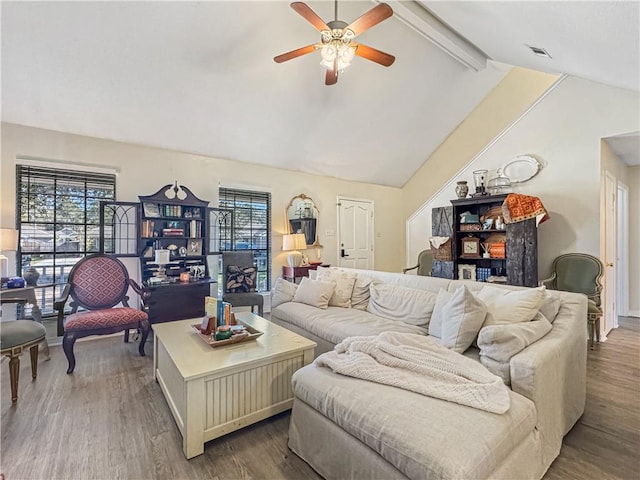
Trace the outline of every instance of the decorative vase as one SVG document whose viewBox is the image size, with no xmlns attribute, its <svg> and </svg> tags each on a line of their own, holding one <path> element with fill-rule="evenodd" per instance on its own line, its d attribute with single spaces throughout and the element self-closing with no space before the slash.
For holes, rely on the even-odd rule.
<svg viewBox="0 0 640 480">
<path fill-rule="evenodd" d="M 23 277 L 27 285 L 32 286 L 36 286 L 39 278 L 40 274 L 34 267 L 30 267 L 24 272 Z"/>
<path fill-rule="evenodd" d="M 457 181 L 457 183 L 455 189 L 456 194 L 459 199 L 463 199 L 467 197 L 469 189 L 468 184 L 467 186 L 467 181 Z"/>
</svg>

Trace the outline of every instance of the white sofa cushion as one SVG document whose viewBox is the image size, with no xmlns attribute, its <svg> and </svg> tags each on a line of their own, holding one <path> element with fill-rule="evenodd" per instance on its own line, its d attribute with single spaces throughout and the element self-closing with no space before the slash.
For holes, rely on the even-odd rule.
<svg viewBox="0 0 640 480">
<path fill-rule="evenodd" d="M 444 478 L 453 479 L 490 478 L 495 469 L 533 434 L 536 424 L 536 408 L 530 400 L 509 390 L 511 406 L 506 413 L 499 415 L 389 386 L 333 373 L 329 368 L 320 368 L 312 364 L 302 368 L 293 375 L 292 384 L 295 397 L 328 418 L 332 422 L 379 454 L 408 478 Z M 537 451 L 530 451 L 532 462 L 538 461 Z"/>
<path fill-rule="evenodd" d="M 351 307 L 355 309 L 366 311 L 369 303 L 370 295 L 370 286 L 373 280 L 369 277 L 365 275 L 357 274 L 355 282 L 351 299 Z"/>
<path fill-rule="evenodd" d="M 272 316 L 306 330 L 314 335 L 334 344 L 338 344 L 346 338 L 351 336 L 370 335 L 376 335 L 383 332 L 392 330 L 396 332 L 427 335 L 426 328 L 380 317 L 365 311 L 354 309 L 347 309 L 329 306 L 325 311 L 302 303 L 289 302 L 280 305 L 272 310 Z"/>
<path fill-rule="evenodd" d="M 332 282 L 336 285 L 334 291 L 329 301 L 329 305 L 338 307 L 349 308 L 351 307 L 351 299 L 356 279 L 356 275 L 336 268 L 331 268 L 317 267 L 317 280 L 328 282 Z"/>
<path fill-rule="evenodd" d="M 441 289 L 438 293 L 429 329 L 429 334 L 439 339 L 440 344 L 459 353 L 463 353 L 473 342 L 484 322 L 487 311 L 487 306 L 470 292 L 465 286 L 461 285 L 452 293 Z"/>
<path fill-rule="evenodd" d="M 312 280 L 306 277 L 303 277 L 297 289 L 293 298 L 294 302 L 302 303 L 322 309 L 326 309 L 335 288 L 335 284 L 331 282 L 327 282 L 318 280 Z"/>
<path fill-rule="evenodd" d="M 556 294 L 550 291 L 545 291 L 545 296 L 542 304 L 539 311 L 550 323 L 553 323 L 559 311 L 560 307 L 560 297 Z"/>
<path fill-rule="evenodd" d="M 485 326 L 499 324 L 518 323 L 531 321 L 539 311 L 545 296 L 545 287 L 532 288 L 524 290 L 513 290 L 511 291 L 497 287 L 485 286 L 478 292 L 477 297 L 486 303 L 488 308 L 488 312 L 485 321 Z"/>
<path fill-rule="evenodd" d="M 277 278 L 274 286 L 271 291 L 271 307 L 273 308 L 283 303 L 292 301 L 298 288 L 297 284 L 287 281 L 282 278 Z"/>
<path fill-rule="evenodd" d="M 430 322 L 437 295 L 432 292 L 399 286 L 373 282 L 370 287 L 370 298 L 367 311 L 376 315 L 414 325 L 425 326 Z"/>
<path fill-rule="evenodd" d="M 532 321 L 513 324 L 492 325 L 483 327 L 479 333 L 477 343 L 480 350 L 480 356 L 486 356 L 498 361 L 508 362 L 513 356 L 521 351 L 547 334 L 552 328 L 551 323 L 539 312 Z"/>
</svg>

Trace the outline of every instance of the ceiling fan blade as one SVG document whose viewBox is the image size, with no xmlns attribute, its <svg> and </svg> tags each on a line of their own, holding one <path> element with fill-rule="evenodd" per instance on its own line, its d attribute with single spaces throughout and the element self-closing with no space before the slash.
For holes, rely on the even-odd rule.
<svg viewBox="0 0 640 480">
<path fill-rule="evenodd" d="M 387 3 L 382 3 L 368 11 L 361 16 L 345 28 L 347 28 L 354 32 L 355 36 L 356 36 L 393 15 L 393 10 Z"/>
<path fill-rule="evenodd" d="M 274 57 L 274 61 L 277 63 L 281 63 L 313 52 L 316 50 L 316 46 L 317 45 L 314 44 L 303 47 L 297 49 Z"/>
<path fill-rule="evenodd" d="M 333 85 L 337 83 L 338 76 L 337 61 L 338 60 L 334 61 L 333 69 L 327 69 L 326 72 L 325 81 L 325 85 Z"/>
<path fill-rule="evenodd" d="M 292 9 L 293 9 L 310 23 L 319 31 L 326 30 L 331 30 L 324 21 L 308 6 L 302 2 L 295 2 L 290 4 Z"/>
<path fill-rule="evenodd" d="M 363 44 L 351 44 L 356 46 L 355 54 L 363 58 L 367 59 L 384 66 L 387 67 L 391 66 L 395 62 L 395 57 L 391 55 L 376 49 Z"/>
</svg>

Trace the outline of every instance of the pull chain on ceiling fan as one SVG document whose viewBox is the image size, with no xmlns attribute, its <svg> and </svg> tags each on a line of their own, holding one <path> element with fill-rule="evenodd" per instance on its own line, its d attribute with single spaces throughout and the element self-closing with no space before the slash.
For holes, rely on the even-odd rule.
<svg viewBox="0 0 640 480">
<path fill-rule="evenodd" d="M 365 45 L 353 42 L 355 37 L 393 15 L 393 11 L 389 5 L 382 3 L 371 9 L 350 24 L 338 20 L 338 9 L 337 0 L 335 0 L 334 12 L 335 20 L 325 23 L 307 4 L 300 2 L 291 3 L 292 8 L 316 28 L 321 33 L 321 42 L 303 47 L 274 57 L 275 63 L 280 63 L 320 50 L 322 60 L 321 63 L 326 69 L 325 85 L 337 84 L 338 74 L 348 67 L 356 55 L 387 67 L 393 64 L 395 57 L 386 53 Z"/>
</svg>

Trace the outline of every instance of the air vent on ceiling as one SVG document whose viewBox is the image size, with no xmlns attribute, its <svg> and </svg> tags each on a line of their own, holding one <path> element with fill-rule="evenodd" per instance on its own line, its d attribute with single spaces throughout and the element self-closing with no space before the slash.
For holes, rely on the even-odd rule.
<svg viewBox="0 0 640 480">
<path fill-rule="evenodd" d="M 552 58 L 551 56 L 544 48 L 527 45 L 526 45 L 533 53 L 539 56 L 548 58 Z"/>
</svg>

